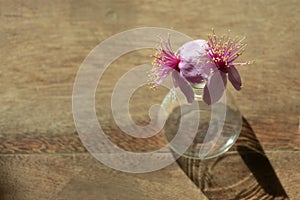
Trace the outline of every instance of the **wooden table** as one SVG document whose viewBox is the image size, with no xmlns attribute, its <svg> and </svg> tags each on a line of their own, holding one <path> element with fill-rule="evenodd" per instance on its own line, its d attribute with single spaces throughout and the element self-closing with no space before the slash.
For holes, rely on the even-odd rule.
<svg viewBox="0 0 300 200">
<path fill-rule="evenodd" d="M 1 52 L 0 85 L 1 103 L 0 123 L 0 199 L 32 200 L 37 199 L 146 199 L 265 199 L 300 199 L 300 136 L 299 113 L 300 102 L 299 31 L 300 5 L 298 0 L 281 1 L 277 0 L 265 1 L 261 0 L 247 1 L 232 0 L 228 1 L 220 0 L 165 1 L 89 0 L 84 2 L 79 0 L 51 1 L 10 1 L 0 0 L 0 48 Z M 114 34 L 133 28 L 148 26 L 171 28 L 195 38 L 205 38 L 213 26 L 217 32 L 225 32 L 230 29 L 237 34 L 246 34 L 248 46 L 243 58 L 257 61 L 253 65 L 240 68 L 244 86 L 241 92 L 233 93 L 245 119 L 242 134 L 237 144 L 226 154 L 221 157 L 203 162 L 181 158 L 174 164 L 158 171 L 144 174 L 130 174 L 110 169 L 96 160 L 86 151 L 77 134 L 72 117 L 72 89 L 76 74 L 82 61 L 96 45 Z M 124 55 L 114 62 L 105 73 L 96 97 L 96 109 L 99 121 L 104 125 L 104 129 L 114 142 L 123 141 L 118 144 L 125 149 L 133 151 L 156 149 L 159 145 L 159 138 L 155 137 L 150 140 L 133 139 L 123 134 L 114 123 L 110 110 L 110 95 L 114 85 L 121 76 L 134 66 L 148 62 L 152 50 L 141 50 Z M 144 89 L 137 91 L 136 97 L 131 106 L 133 118 L 138 124 L 145 125 L 148 121 L 147 110 L 152 103 L 160 103 L 167 91 L 162 89 L 155 92 Z"/>
</svg>

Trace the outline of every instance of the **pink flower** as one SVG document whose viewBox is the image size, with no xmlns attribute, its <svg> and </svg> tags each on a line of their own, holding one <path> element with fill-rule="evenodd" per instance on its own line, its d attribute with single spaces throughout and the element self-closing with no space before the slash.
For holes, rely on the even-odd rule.
<svg viewBox="0 0 300 200">
<path fill-rule="evenodd" d="M 216 36 L 214 32 L 208 36 L 208 43 L 205 49 L 209 60 L 208 62 L 214 64 L 216 69 L 209 78 L 205 87 L 203 91 L 203 99 L 206 103 L 211 104 L 217 102 L 222 96 L 226 87 L 227 82 L 227 78 L 226 74 L 228 74 L 228 78 L 231 83 L 236 90 L 240 90 L 242 85 L 240 76 L 235 66 L 240 66 L 250 64 L 250 62 L 234 63 L 234 62 L 244 51 L 244 47 L 247 45 L 242 43 L 245 38 L 239 39 L 239 41 L 237 37 L 233 39 L 229 37 L 229 33 L 225 36 L 220 37 Z M 221 83 L 217 83 L 217 81 L 222 81 Z"/>
<path fill-rule="evenodd" d="M 161 40 L 161 44 L 154 55 L 153 68 L 151 75 L 152 83 L 153 87 L 160 85 L 165 78 L 172 73 L 173 82 L 175 87 L 179 87 L 186 97 L 189 103 L 193 102 L 194 98 L 194 93 L 190 84 L 197 84 L 207 82 L 203 90 L 203 99 L 208 105 L 215 103 L 223 96 L 227 83 L 227 73 L 228 75 L 228 79 L 236 90 L 240 90 L 242 85 L 240 76 L 235 66 L 242 66 L 250 63 L 251 62 L 235 63 L 234 62 L 244 51 L 245 44 L 242 43 L 245 38 L 238 40 L 238 38 L 233 39 L 229 37 L 229 31 L 227 36 L 217 37 L 213 31 L 213 34 L 208 35 L 208 41 L 202 40 L 195 40 L 186 43 L 175 52 L 171 49 L 170 36 L 167 41 Z"/>
<path fill-rule="evenodd" d="M 173 82 L 175 87 L 179 87 L 186 97 L 189 103 L 193 102 L 194 98 L 194 93 L 189 83 L 197 84 L 204 82 L 209 75 L 210 71 L 207 66 L 211 64 L 203 60 L 199 60 L 199 53 L 205 54 L 206 41 L 202 40 L 197 40 L 188 42 L 178 49 L 176 53 L 172 50 L 170 43 L 170 37 L 167 41 L 161 40 L 161 46 L 157 49 L 155 54 L 153 55 L 154 59 L 153 64 L 154 67 L 151 74 L 151 80 L 153 87 L 158 86 L 172 71 L 172 76 Z"/>
</svg>

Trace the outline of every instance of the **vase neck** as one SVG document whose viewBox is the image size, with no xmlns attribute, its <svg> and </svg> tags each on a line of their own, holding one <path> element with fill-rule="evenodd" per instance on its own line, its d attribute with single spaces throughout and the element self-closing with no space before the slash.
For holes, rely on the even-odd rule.
<svg viewBox="0 0 300 200">
<path fill-rule="evenodd" d="M 198 84 L 191 84 L 191 86 L 194 92 L 196 102 L 197 101 L 202 101 L 203 99 L 203 95 L 202 97 L 204 87 L 205 87 L 206 82 Z"/>
</svg>

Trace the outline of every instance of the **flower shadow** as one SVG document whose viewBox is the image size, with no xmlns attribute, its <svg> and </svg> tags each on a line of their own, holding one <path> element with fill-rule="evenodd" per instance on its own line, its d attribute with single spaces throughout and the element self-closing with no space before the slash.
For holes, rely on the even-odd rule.
<svg viewBox="0 0 300 200">
<path fill-rule="evenodd" d="M 177 162 L 181 168 L 186 174 L 205 195 L 207 198 L 212 200 L 217 199 L 237 199 L 289 199 L 263 149 L 251 127 L 245 118 L 243 118 L 243 124 L 240 136 L 235 145 L 226 153 L 218 157 L 206 160 L 197 160 L 184 157 L 180 157 Z"/>
</svg>

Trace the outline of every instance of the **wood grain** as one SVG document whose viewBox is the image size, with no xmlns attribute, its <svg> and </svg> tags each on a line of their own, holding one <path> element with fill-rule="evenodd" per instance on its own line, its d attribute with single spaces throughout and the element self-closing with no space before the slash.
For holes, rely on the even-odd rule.
<svg viewBox="0 0 300 200">
<path fill-rule="evenodd" d="M 247 121 L 243 118 L 243 125 L 240 136 L 230 152 L 228 152 L 218 157 L 202 161 L 189 158 L 180 157 L 177 161 L 183 170 L 193 181 L 209 199 L 216 200 L 222 196 L 226 199 L 289 199 L 287 194 L 276 174 L 261 145 Z M 293 193 L 293 199 L 298 195 Z"/>
<path fill-rule="evenodd" d="M 300 27 L 295 25 L 299 22 L 298 1 L 283 2 L 274 0 L 266 2 L 257 0 L 250 3 L 235 1 L 236 9 L 222 1 L 190 1 L 185 6 L 181 6 L 181 13 L 169 12 L 168 16 L 161 13 L 160 8 L 174 9 L 182 3 L 178 2 L 169 7 L 166 2 L 155 3 L 150 0 L 141 5 L 135 1 L 92 1 L 82 2 L 74 0 L 53 3 L 14 2 L 1 1 L 1 52 L 1 106 L 1 133 L 10 135 L 28 133 L 34 133 L 43 135 L 64 134 L 75 136 L 75 129 L 72 118 L 71 101 L 72 87 L 78 67 L 91 49 L 110 35 L 126 29 L 142 26 L 161 26 L 181 31 L 193 37 L 204 37 L 213 25 L 219 33 L 231 28 L 236 33 L 242 34 L 247 33 L 249 46 L 243 59 L 255 59 L 256 63 L 251 66 L 239 69 L 245 85 L 240 93 L 234 92 L 238 104 L 242 112 L 249 122 L 266 150 L 272 149 L 299 150 L 299 81 L 298 77 L 300 68 L 296 66 L 300 58 L 297 49 L 299 42 L 297 35 Z M 136 65 L 149 62 L 148 56 L 152 52 L 144 51 L 125 55 L 112 64 L 101 81 L 103 85 L 99 87 L 96 99 L 101 100 L 96 106 L 100 122 L 106 123 L 107 129 L 111 130 L 112 117 L 110 113 L 110 95 L 115 83 L 122 74 Z M 160 102 L 165 93 L 161 92 L 151 96 L 147 95 L 150 103 Z M 147 121 L 146 113 L 136 113 L 140 121 Z M 150 91 L 145 88 L 139 98 L 143 98 Z M 148 105 L 143 104 L 136 109 L 140 112 Z M 273 138 L 278 140 L 275 146 Z M 215 11 L 219 14 L 209 14 Z M 223 20 L 218 20 L 221 15 Z"/>
<path fill-rule="evenodd" d="M 234 34 L 247 35 L 248 46 L 242 60 L 256 60 L 253 65 L 239 69 L 243 82 L 242 92 L 232 92 L 242 113 L 246 118 L 287 194 L 292 199 L 299 199 L 300 173 L 299 169 L 300 131 L 299 125 L 300 115 L 300 96 L 299 37 L 300 3 L 296 0 L 281 1 L 277 0 L 230 1 L 220 0 L 159 1 L 147 0 L 142 2 L 137 0 L 88 0 L 83 2 L 79 0 L 29 1 L 16 0 L 10 1 L 0 0 L 0 116 L 0 187 L 1 199 L 44 199 L 58 197 L 66 200 L 84 196 L 89 191 L 93 200 L 99 195 L 105 199 L 131 198 L 125 195 L 133 195 L 132 199 L 172 199 L 176 196 L 186 199 L 197 199 L 201 194 L 188 181 L 174 165 L 174 175 L 169 168 L 150 175 L 141 175 L 141 179 L 128 175 L 120 175 L 110 183 L 104 183 L 102 179 L 112 177 L 115 172 L 100 167 L 86 155 L 86 151 L 77 134 L 72 115 L 72 93 L 75 77 L 81 63 L 91 50 L 99 43 L 112 35 L 132 28 L 150 26 L 171 28 L 195 38 L 205 38 L 213 26 L 217 33 L 224 33 L 230 28 Z M 141 50 L 124 55 L 111 64 L 101 80 L 96 95 L 96 108 L 98 119 L 106 133 L 114 143 L 127 150 L 134 151 L 149 151 L 159 148 L 164 144 L 159 135 L 146 140 L 133 138 L 122 132 L 114 122 L 110 106 L 110 96 L 115 84 L 122 75 L 135 66 L 149 62 L 150 50 Z M 153 104 L 161 102 L 167 91 L 162 88 L 155 92 L 144 87 L 136 92 L 130 104 L 132 117 L 137 124 L 144 125 L 149 122 L 148 109 Z M 234 160 L 226 163 L 230 170 L 246 170 L 246 166 L 239 168 Z M 107 197 L 113 195 L 121 195 L 127 183 L 138 187 L 121 196 Z M 170 175 L 170 183 L 162 190 L 160 181 L 166 180 Z M 102 169 L 94 178 L 93 168 Z M 80 168 L 70 166 L 76 162 L 82 163 Z M 89 178 L 79 173 L 83 171 L 88 171 Z M 233 157 L 238 157 L 236 149 L 232 149 Z M 71 192 L 79 190 L 81 195 L 76 196 Z M 126 179 L 126 184 L 118 183 Z M 97 190 L 102 187 L 108 190 Z"/>
<path fill-rule="evenodd" d="M 0 157 L 0 199 L 6 200 L 15 199 L 29 200 L 42 199 L 56 200 L 83 199 L 93 199 L 110 200 L 114 199 L 143 200 L 159 200 L 172 199 L 176 197 L 184 200 L 197 199 L 201 200 L 206 198 L 189 179 L 187 179 L 183 172 L 174 164 L 160 171 L 142 174 L 133 174 L 121 172 L 107 167 L 101 164 L 90 155 L 86 153 L 80 154 L 48 154 L 4 155 Z"/>
</svg>

